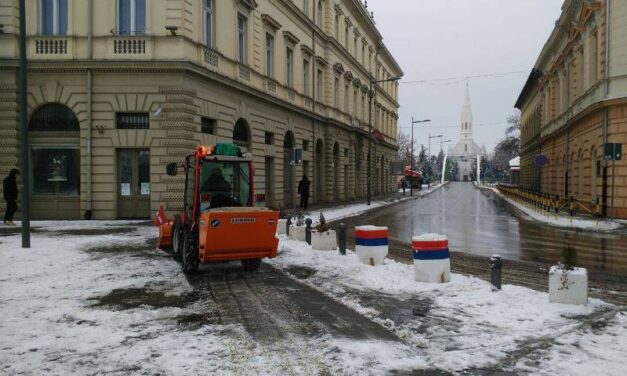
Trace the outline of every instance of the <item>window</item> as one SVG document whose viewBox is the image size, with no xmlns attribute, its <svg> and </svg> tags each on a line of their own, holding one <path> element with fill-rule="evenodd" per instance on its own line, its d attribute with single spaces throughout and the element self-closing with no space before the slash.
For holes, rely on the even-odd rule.
<svg viewBox="0 0 627 376">
<path fill-rule="evenodd" d="M 274 78 L 274 37 L 270 33 L 266 33 L 266 73 L 268 77 Z"/>
<path fill-rule="evenodd" d="M 344 41 L 344 45 L 347 50 L 349 50 L 349 26 L 347 20 L 346 22 L 345 30 Z"/>
<path fill-rule="evenodd" d="M 361 104 L 362 114 L 362 120 L 365 120 L 366 118 L 366 109 L 365 100 L 365 96 L 366 95 L 362 94 Z"/>
<path fill-rule="evenodd" d="M 267 132 L 266 130 L 264 137 L 265 135 L 265 144 L 269 145 L 273 145 L 274 138 L 274 134 L 271 132 Z"/>
<path fill-rule="evenodd" d="M 309 82 L 309 73 L 310 75 L 309 68 L 309 61 L 305 59 L 303 61 L 303 93 L 307 95 L 311 94 L 310 93 Z"/>
<path fill-rule="evenodd" d="M 358 37 L 356 33 L 355 32 L 354 38 L 353 51 L 355 54 L 356 55 L 358 51 Z M 357 56 L 354 57 L 357 59 Z"/>
<path fill-rule="evenodd" d="M 116 129 L 149 129 L 149 113 L 116 113 Z"/>
<path fill-rule="evenodd" d="M 308 140 L 304 140 L 303 139 L 302 144 L 303 151 L 308 151 L 309 147 L 309 142 Z"/>
<path fill-rule="evenodd" d="M 320 101 L 321 99 L 322 101 L 323 81 L 323 74 L 322 70 L 318 69 L 317 71 L 316 94 L 316 99 Z"/>
<path fill-rule="evenodd" d="M 215 133 L 216 135 L 216 121 L 217 120 L 203 117 L 201 119 L 201 133 L 214 135 Z"/>
<path fill-rule="evenodd" d="M 232 206 L 251 206 L 250 167 L 248 162 L 216 161 L 211 161 L 205 160 L 201 166 L 199 187 L 200 195 L 200 210 L 203 211 L 207 209 Z"/>
<path fill-rule="evenodd" d="M 64 35 L 67 33 L 68 15 L 68 9 L 67 0 L 41 0 L 40 27 L 41 34 L 46 35 Z"/>
<path fill-rule="evenodd" d="M 598 78 L 598 39 L 596 31 L 592 33 L 590 41 L 590 47 L 589 51 L 590 55 L 590 86 L 597 82 Z"/>
<path fill-rule="evenodd" d="M 29 131 L 34 131 L 53 132 L 57 131 L 62 132 L 80 132 L 79 122 L 72 110 L 62 104 L 56 103 L 51 103 L 43 106 L 34 112 L 29 123 Z"/>
<path fill-rule="evenodd" d="M 323 1 L 319 0 L 317 4 L 316 15 L 316 24 L 318 27 L 322 27 L 322 2 Z"/>
<path fill-rule="evenodd" d="M 214 19 L 213 21 L 214 13 L 214 0 L 203 0 L 203 42 L 207 47 L 212 48 L 213 46 L 213 35 Z"/>
<path fill-rule="evenodd" d="M 146 7 L 145 0 L 118 0 L 118 32 L 122 35 L 127 35 L 144 34 L 146 30 Z"/>
<path fill-rule="evenodd" d="M 310 15 L 309 14 L 309 1 L 307 0 L 303 0 L 303 11 L 306 16 Z"/>
<path fill-rule="evenodd" d="M 286 51 L 286 83 L 288 87 L 292 88 L 293 86 L 293 51 L 291 48 L 287 48 Z"/>
<path fill-rule="evenodd" d="M 361 59 L 362 65 L 365 65 L 365 43 L 362 43 L 361 50 Z"/>
<path fill-rule="evenodd" d="M 237 19 L 238 49 L 238 56 L 237 56 L 239 64 L 246 64 L 246 54 L 247 42 L 246 38 L 247 26 L 247 20 L 242 14 L 238 14 Z"/>
<path fill-rule="evenodd" d="M 349 112 L 349 85 L 347 84 L 345 84 L 344 91 L 344 112 L 347 113 Z"/>
<path fill-rule="evenodd" d="M 358 94 L 356 88 L 353 92 L 353 107 L 352 112 L 353 116 L 357 116 L 358 112 Z"/>
<path fill-rule="evenodd" d="M 335 16 L 335 21 L 334 25 L 335 29 L 335 36 L 336 40 L 340 41 L 340 38 L 339 15 L 337 12 Z"/>
<path fill-rule="evenodd" d="M 339 108 L 339 79 L 337 78 L 335 78 L 334 83 L 334 106 L 335 108 Z"/>
<path fill-rule="evenodd" d="M 56 147 L 54 148 L 35 148 L 31 149 L 31 158 L 33 165 L 32 170 L 33 174 L 32 193 L 36 195 L 57 195 L 78 196 L 80 184 L 80 148 L 66 148 Z"/>
<path fill-rule="evenodd" d="M 244 146 L 248 145 L 250 141 L 249 136 L 248 127 L 246 123 L 242 118 L 235 123 L 233 131 L 233 142 L 239 145 L 243 145 Z"/>
</svg>

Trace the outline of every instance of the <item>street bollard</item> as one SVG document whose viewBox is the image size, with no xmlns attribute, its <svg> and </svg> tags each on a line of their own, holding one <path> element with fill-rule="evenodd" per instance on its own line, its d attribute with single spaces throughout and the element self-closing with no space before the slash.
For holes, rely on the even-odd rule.
<svg viewBox="0 0 627 376">
<path fill-rule="evenodd" d="M 311 245 L 311 228 L 312 222 L 311 218 L 307 218 L 305 221 L 306 225 L 305 232 L 305 239 L 308 244 Z"/>
<path fill-rule="evenodd" d="M 286 234 L 289 238 L 290 231 L 290 227 L 292 223 L 291 218 L 293 217 L 289 216 L 288 217 L 286 223 Z"/>
<path fill-rule="evenodd" d="M 493 291 L 501 290 L 502 280 L 502 259 L 500 255 L 493 255 L 490 259 L 491 282 Z"/>
<path fill-rule="evenodd" d="M 338 235 L 338 241 L 339 251 L 341 255 L 346 255 L 346 248 L 347 238 L 346 229 L 346 225 L 345 223 L 341 223 L 339 224 Z"/>
</svg>

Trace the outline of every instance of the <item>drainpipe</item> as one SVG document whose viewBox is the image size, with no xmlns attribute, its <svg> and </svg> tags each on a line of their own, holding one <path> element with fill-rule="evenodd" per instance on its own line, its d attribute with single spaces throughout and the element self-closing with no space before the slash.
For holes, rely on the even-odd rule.
<svg viewBox="0 0 627 376">
<path fill-rule="evenodd" d="M 316 103 L 316 89 L 317 85 L 316 78 L 317 71 L 316 64 L 316 52 L 315 33 L 315 29 L 312 29 L 312 50 L 313 52 L 311 68 L 312 66 L 312 78 L 311 82 L 312 88 L 312 113 L 313 113 L 311 122 L 312 128 L 312 143 L 311 147 L 312 163 L 312 168 L 311 180 L 314 180 L 316 177 L 316 165 L 317 161 L 316 148 L 315 125 Z M 315 202 L 318 202 L 317 192 L 316 187 L 318 183 L 317 181 L 314 181 L 313 188 Z M 314 4 L 314 20 L 315 18 L 315 10 L 316 6 Z"/>
<path fill-rule="evenodd" d="M 86 210 L 84 216 L 85 219 L 92 219 L 92 71 L 90 67 L 87 70 L 87 149 L 86 172 L 87 177 L 86 192 Z M 88 58 L 90 64 L 93 59 L 93 0 L 88 0 Z"/>
<path fill-rule="evenodd" d="M 606 32 L 605 55 L 605 100 L 607 100 L 609 96 L 609 87 L 610 71 L 609 73 L 610 66 L 609 62 L 610 58 L 609 50 L 610 46 L 610 20 L 611 0 L 606 0 Z M 607 177 L 608 161 L 603 158 L 602 187 L 602 216 L 607 216 Z M 604 106 L 603 144 L 601 150 L 604 152 L 605 145 L 608 141 L 608 111 L 607 106 Z"/>
</svg>

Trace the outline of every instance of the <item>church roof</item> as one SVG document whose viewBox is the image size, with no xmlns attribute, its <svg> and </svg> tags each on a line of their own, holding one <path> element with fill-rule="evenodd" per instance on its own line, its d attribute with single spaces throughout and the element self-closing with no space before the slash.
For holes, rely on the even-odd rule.
<svg viewBox="0 0 627 376">
<path fill-rule="evenodd" d="M 468 84 L 467 82 L 466 86 L 464 103 L 462 108 L 461 119 L 461 124 L 472 124 L 473 120 L 471 105 L 470 99 L 469 88 Z"/>
</svg>

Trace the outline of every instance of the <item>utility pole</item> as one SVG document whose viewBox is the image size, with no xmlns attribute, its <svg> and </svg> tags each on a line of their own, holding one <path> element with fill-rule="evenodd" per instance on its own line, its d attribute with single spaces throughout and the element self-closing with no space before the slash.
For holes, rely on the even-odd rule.
<svg viewBox="0 0 627 376">
<path fill-rule="evenodd" d="M 20 111 L 21 133 L 21 163 L 22 199 L 22 224 L 21 228 L 22 236 L 22 248 L 30 248 L 30 214 L 29 195 L 30 191 L 29 176 L 29 151 L 27 115 L 27 67 L 26 44 L 26 29 L 25 0 L 19 0 L 19 18 L 20 26 L 19 35 L 20 67 Z"/>
</svg>

